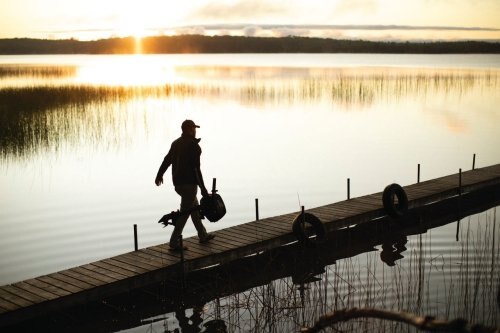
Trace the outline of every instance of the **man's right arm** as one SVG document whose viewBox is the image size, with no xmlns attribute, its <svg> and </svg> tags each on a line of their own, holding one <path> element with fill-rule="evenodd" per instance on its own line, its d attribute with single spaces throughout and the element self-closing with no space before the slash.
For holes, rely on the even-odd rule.
<svg viewBox="0 0 500 333">
<path fill-rule="evenodd" d="M 157 173 L 157 175 L 155 179 L 155 183 L 158 187 L 159 186 L 163 183 L 163 176 L 166 171 L 168 168 L 172 163 L 172 156 L 171 149 L 165 157 Z"/>
<path fill-rule="evenodd" d="M 193 155 L 192 156 L 194 167 L 194 171 L 197 183 L 200 188 L 202 196 L 207 198 L 209 194 L 205 186 L 203 176 L 201 172 L 200 164 L 201 149 L 197 143 L 192 151 Z"/>
</svg>

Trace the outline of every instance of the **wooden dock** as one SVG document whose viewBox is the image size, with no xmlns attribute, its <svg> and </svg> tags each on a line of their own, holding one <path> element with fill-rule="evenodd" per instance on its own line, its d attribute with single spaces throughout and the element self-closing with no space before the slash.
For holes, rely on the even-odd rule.
<svg viewBox="0 0 500 333">
<path fill-rule="evenodd" d="M 223 264 L 262 251 L 273 249 L 297 241 L 291 230 L 291 223 L 299 212 L 287 214 L 259 220 L 217 231 L 215 240 L 205 244 L 200 244 L 196 237 L 185 238 L 184 242 L 189 248 L 184 254 L 184 261 L 181 265 L 181 254 L 168 252 L 168 244 L 158 245 L 43 276 L 0 287 L 0 328 L 70 306 L 97 300 L 123 292 L 163 281 L 169 276 L 177 275 L 179 271 L 188 272 L 219 264 Z M 500 164 L 493 166 L 472 170 L 406 186 L 404 186 L 409 202 L 409 210 L 462 194 L 486 190 L 500 185 Z M 367 222 L 386 217 L 382 202 L 382 192 L 376 193 L 306 210 L 320 219 L 329 233 L 342 228 Z"/>
</svg>

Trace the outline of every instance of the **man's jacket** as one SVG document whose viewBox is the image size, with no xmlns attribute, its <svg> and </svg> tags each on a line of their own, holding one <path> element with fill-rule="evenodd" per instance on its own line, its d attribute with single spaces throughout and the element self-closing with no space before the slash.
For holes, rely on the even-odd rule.
<svg viewBox="0 0 500 333">
<path fill-rule="evenodd" d="M 199 186 L 196 171 L 200 169 L 200 163 L 201 147 L 198 145 L 200 140 L 186 134 L 182 134 L 182 136 L 175 140 L 171 145 L 169 152 L 165 157 L 159 169 L 158 174 L 161 177 L 172 164 L 172 178 L 174 186 L 189 184 L 195 184 Z"/>
</svg>

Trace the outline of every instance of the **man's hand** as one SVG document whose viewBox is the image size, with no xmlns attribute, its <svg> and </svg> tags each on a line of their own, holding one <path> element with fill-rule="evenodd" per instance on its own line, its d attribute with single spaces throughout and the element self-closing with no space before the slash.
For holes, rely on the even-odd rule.
<svg viewBox="0 0 500 333">
<path fill-rule="evenodd" d="M 163 177 L 158 175 L 155 179 L 155 183 L 158 187 L 159 186 L 163 183 Z"/>
</svg>

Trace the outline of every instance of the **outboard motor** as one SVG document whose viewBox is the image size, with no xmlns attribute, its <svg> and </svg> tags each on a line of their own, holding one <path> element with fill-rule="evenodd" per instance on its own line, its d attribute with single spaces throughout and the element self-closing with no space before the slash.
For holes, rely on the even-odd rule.
<svg viewBox="0 0 500 333">
<path fill-rule="evenodd" d="M 207 218 L 211 222 L 216 222 L 220 220 L 226 213 L 226 208 L 221 196 L 213 192 L 210 196 L 202 198 L 200 204 L 200 211 L 201 215 Z"/>
<path fill-rule="evenodd" d="M 194 211 L 199 210 L 202 220 L 205 216 L 210 222 L 216 222 L 220 220 L 226 213 L 226 208 L 221 196 L 217 194 L 216 185 L 216 180 L 214 177 L 213 182 L 212 191 L 211 195 L 202 198 L 199 205 L 191 208 L 185 211 L 181 211 L 177 210 L 163 216 L 158 222 L 164 224 L 164 226 L 171 225 L 175 225 L 175 220 L 180 216 L 192 213 Z"/>
</svg>

